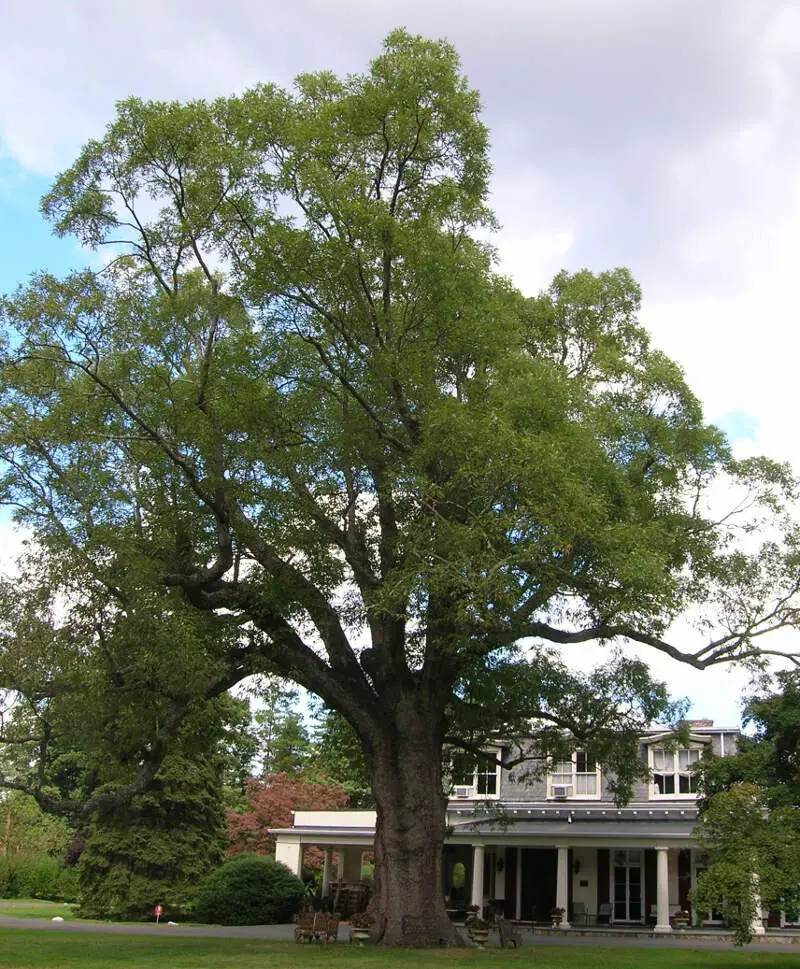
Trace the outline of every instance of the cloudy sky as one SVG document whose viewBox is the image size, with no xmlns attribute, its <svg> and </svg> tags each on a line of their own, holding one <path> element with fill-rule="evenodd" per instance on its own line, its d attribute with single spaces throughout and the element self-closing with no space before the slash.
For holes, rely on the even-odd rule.
<svg viewBox="0 0 800 969">
<path fill-rule="evenodd" d="M 448 0 L 292 0 L 136 0 L 31 0 L 4 5 L 0 45 L 0 292 L 9 291 L 36 269 L 66 270 L 87 260 L 71 241 L 53 239 L 38 214 L 38 201 L 56 172 L 67 166 L 84 141 L 101 133 L 120 97 L 183 99 L 236 92 L 263 79 L 289 85 L 297 73 L 314 70 L 361 71 L 393 26 L 453 41 L 472 84 L 480 90 L 493 140 L 493 202 L 503 227 L 497 238 L 503 267 L 527 293 L 536 292 L 561 268 L 629 266 L 645 290 L 644 320 L 659 346 L 681 362 L 713 421 L 724 427 L 741 453 L 765 452 L 800 466 L 800 439 L 795 429 L 797 277 L 800 264 L 800 4 L 778 0 Z M 660 668 L 676 691 L 693 696 L 693 713 L 735 724 L 743 677 Z"/>
</svg>

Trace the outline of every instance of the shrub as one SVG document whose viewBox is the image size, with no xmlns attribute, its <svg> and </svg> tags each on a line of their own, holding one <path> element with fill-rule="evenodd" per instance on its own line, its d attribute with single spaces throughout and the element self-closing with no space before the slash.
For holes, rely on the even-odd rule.
<svg viewBox="0 0 800 969">
<path fill-rule="evenodd" d="M 65 869 L 59 859 L 45 853 L 20 852 L 10 855 L 0 856 L 0 897 L 27 897 L 61 901 L 76 901 L 78 896 L 77 873 L 72 869 Z"/>
<path fill-rule="evenodd" d="M 232 925 L 290 923 L 302 904 L 305 890 L 302 882 L 283 865 L 276 863 L 272 857 L 246 854 L 235 856 L 208 876 L 197 893 L 194 911 L 195 921 Z"/>
</svg>

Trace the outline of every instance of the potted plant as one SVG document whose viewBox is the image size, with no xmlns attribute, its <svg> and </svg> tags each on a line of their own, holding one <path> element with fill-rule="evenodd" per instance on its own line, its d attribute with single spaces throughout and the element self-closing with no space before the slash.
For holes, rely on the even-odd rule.
<svg viewBox="0 0 800 969">
<path fill-rule="evenodd" d="M 490 926 L 490 922 L 476 915 L 473 919 L 468 919 L 465 923 L 469 937 L 476 944 L 481 946 L 487 943 Z"/>
<path fill-rule="evenodd" d="M 691 918 L 690 912 L 686 909 L 682 909 L 673 915 L 673 925 L 677 928 L 685 928 L 689 925 Z"/>
<path fill-rule="evenodd" d="M 366 912 L 356 913 L 350 917 L 349 922 L 351 930 L 351 942 L 354 941 L 361 943 L 369 939 L 371 930 L 375 923 L 375 916 Z"/>
<path fill-rule="evenodd" d="M 467 907 L 465 921 L 465 927 L 470 938 L 476 945 L 482 945 L 486 943 L 490 927 L 490 923 L 480 916 L 480 910 L 478 905 L 474 904 Z"/>
<path fill-rule="evenodd" d="M 551 908 L 549 913 L 553 927 L 557 927 L 561 925 L 565 913 L 565 909 L 561 907 L 556 906 Z"/>
</svg>

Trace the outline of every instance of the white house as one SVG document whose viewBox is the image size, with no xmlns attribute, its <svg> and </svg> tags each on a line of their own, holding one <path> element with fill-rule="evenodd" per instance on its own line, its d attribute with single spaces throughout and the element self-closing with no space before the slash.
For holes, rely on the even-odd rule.
<svg viewBox="0 0 800 969">
<path fill-rule="evenodd" d="M 641 737 L 639 755 L 650 767 L 650 780 L 637 786 L 630 804 L 617 808 L 608 791 L 607 778 L 584 751 L 577 751 L 569 761 L 550 765 L 549 773 L 534 782 L 520 782 L 512 771 L 502 770 L 493 753 L 467 771 L 454 767 L 453 788 L 448 808 L 443 891 L 454 911 L 493 900 L 513 919 L 547 922 L 552 906 L 565 909 L 564 927 L 585 922 L 651 926 L 656 933 L 672 932 L 671 918 L 682 908 L 691 912 L 693 921 L 713 922 L 713 913 L 694 913 L 688 896 L 706 862 L 692 837 L 698 818 L 693 767 L 706 747 L 719 757 L 735 752 L 738 729 L 713 727 L 713 721 L 691 721 L 688 746 L 675 750 L 670 734 L 655 728 Z M 275 831 L 277 859 L 299 874 L 305 844 L 326 848 L 324 890 L 336 881 L 350 885 L 359 881 L 362 853 L 374 844 L 375 813 L 368 811 L 296 811 L 293 828 Z M 335 875 L 331 864 L 334 849 L 340 861 Z"/>
</svg>

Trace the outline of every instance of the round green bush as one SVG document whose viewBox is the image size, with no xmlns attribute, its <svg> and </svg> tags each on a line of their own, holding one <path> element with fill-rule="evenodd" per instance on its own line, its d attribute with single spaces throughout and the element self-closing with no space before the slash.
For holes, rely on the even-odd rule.
<svg viewBox="0 0 800 969">
<path fill-rule="evenodd" d="M 245 854 L 234 857 L 208 876 L 197 893 L 194 909 L 194 919 L 201 922 L 235 925 L 279 924 L 291 922 L 303 903 L 304 884 L 284 866 L 268 856 Z"/>
</svg>

